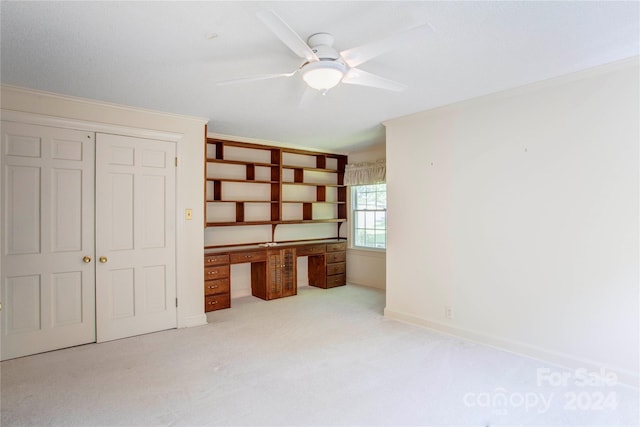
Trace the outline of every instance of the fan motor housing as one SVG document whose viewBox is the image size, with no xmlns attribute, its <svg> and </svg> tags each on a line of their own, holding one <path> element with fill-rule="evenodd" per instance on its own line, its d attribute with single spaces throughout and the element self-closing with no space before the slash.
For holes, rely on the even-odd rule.
<svg viewBox="0 0 640 427">
<path fill-rule="evenodd" d="M 339 54 L 332 46 L 334 42 L 334 38 L 331 34 L 327 33 L 317 33 L 308 37 L 307 42 L 313 51 L 320 60 L 335 60 L 341 57 Z"/>
</svg>

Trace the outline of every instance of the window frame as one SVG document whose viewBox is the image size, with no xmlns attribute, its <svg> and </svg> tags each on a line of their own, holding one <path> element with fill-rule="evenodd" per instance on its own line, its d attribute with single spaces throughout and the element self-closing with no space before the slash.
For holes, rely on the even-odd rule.
<svg viewBox="0 0 640 427">
<path fill-rule="evenodd" d="M 387 240 L 387 224 L 386 213 L 387 211 L 386 196 L 387 187 L 385 182 L 380 183 L 351 186 L 349 194 L 350 202 L 351 226 L 350 224 L 351 243 L 350 248 L 357 250 L 381 252 L 386 252 Z M 378 203 L 378 193 L 384 192 L 384 208 L 369 208 L 369 200 L 364 209 L 357 205 L 357 196 L 358 190 L 364 187 L 378 186 L 383 184 L 384 190 L 377 189 L 376 191 L 369 191 L 365 193 L 376 194 L 376 206 Z M 362 246 L 357 244 L 357 238 L 358 230 L 372 230 L 374 233 L 380 230 L 384 230 L 384 247 L 368 246 Z M 374 217 L 377 212 L 384 212 L 384 224 L 383 228 L 379 228 L 374 222 L 374 228 L 364 227 L 358 227 L 358 212 L 373 213 Z"/>
</svg>

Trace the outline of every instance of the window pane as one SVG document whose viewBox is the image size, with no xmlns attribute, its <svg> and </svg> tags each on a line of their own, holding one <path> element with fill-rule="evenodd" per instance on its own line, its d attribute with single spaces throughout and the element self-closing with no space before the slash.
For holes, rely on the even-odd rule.
<svg viewBox="0 0 640 427">
<path fill-rule="evenodd" d="M 386 245 L 386 184 L 373 184 L 375 185 L 357 186 L 352 187 L 351 193 L 353 206 L 352 210 L 354 247 L 355 246 L 385 249 Z"/>
<path fill-rule="evenodd" d="M 375 247 L 375 232 L 372 230 L 367 229 L 366 236 L 366 246 L 371 247 Z"/>
<path fill-rule="evenodd" d="M 377 194 L 376 201 L 376 208 L 379 209 L 386 209 L 386 192 L 381 191 L 376 193 Z"/>
<path fill-rule="evenodd" d="M 376 212 L 367 211 L 365 214 L 365 225 L 363 225 L 367 228 L 374 228 L 375 226 L 375 218 Z"/>
<path fill-rule="evenodd" d="M 356 190 L 356 209 L 365 209 L 367 204 L 366 193 L 359 191 Z"/>
<path fill-rule="evenodd" d="M 386 212 L 384 211 L 377 211 L 375 214 L 375 225 L 377 229 L 382 229 L 383 231 L 386 227 Z"/>
<path fill-rule="evenodd" d="M 356 221 L 355 226 L 355 228 L 364 228 L 365 226 L 365 212 L 361 211 L 357 211 L 359 212 L 356 212 L 355 221 Z"/>
<path fill-rule="evenodd" d="M 369 209 L 376 209 L 376 193 L 374 192 L 369 192 L 367 193 L 366 194 L 366 208 Z"/>
</svg>

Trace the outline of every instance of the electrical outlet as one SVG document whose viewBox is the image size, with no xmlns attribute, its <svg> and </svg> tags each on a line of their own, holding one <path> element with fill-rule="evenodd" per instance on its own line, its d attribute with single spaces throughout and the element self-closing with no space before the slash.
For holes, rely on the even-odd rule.
<svg viewBox="0 0 640 427">
<path fill-rule="evenodd" d="M 192 220 L 192 209 L 186 209 L 185 212 L 185 220 Z"/>
<path fill-rule="evenodd" d="M 451 306 L 445 306 L 445 317 L 448 319 L 453 319 L 453 310 Z"/>
</svg>

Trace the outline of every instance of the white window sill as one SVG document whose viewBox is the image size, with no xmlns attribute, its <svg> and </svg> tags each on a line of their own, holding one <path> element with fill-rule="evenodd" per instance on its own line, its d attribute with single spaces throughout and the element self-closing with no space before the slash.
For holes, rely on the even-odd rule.
<svg viewBox="0 0 640 427">
<path fill-rule="evenodd" d="M 367 248 L 363 247 L 349 247 L 346 252 L 358 255 L 374 257 L 378 258 L 382 258 L 386 257 L 386 249 Z"/>
</svg>

